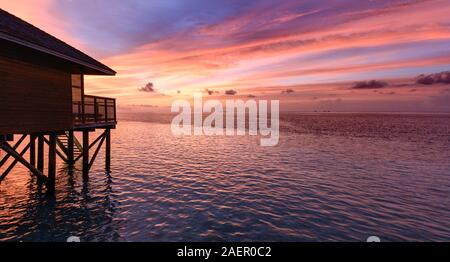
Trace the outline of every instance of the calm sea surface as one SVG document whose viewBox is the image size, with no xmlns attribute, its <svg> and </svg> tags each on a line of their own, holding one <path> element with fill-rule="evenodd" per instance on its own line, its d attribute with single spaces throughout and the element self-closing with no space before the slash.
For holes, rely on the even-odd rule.
<svg viewBox="0 0 450 262">
<path fill-rule="evenodd" d="M 154 116 L 143 114 L 129 114 L 123 116 L 112 137 L 113 147 L 112 169 L 110 173 L 105 172 L 103 151 L 98 157 L 88 182 L 82 183 L 79 164 L 74 172 L 70 172 L 60 162 L 56 197 L 51 197 L 40 191 L 35 181 L 23 167 L 19 166 L 0 185 L 0 240 L 17 241 L 63 241 L 70 236 L 79 236 L 84 241 L 354 241 L 365 241 L 368 236 L 376 235 L 385 241 L 418 240 L 450 241 L 450 115 L 338 114 L 282 114 L 280 144 L 275 147 L 260 147 L 258 137 L 173 137 L 166 121 Z"/>
</svg>

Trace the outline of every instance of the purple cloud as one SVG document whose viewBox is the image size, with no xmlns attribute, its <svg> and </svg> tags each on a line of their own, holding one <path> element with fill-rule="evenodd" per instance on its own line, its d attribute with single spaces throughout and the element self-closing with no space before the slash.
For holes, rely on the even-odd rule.
<svg viewBox="0 0 450 262">
<path fill-rule="evenodd" d="M 217 94 L 220 92 L 213 90 L 209 89 L 205 89 L 205 90 L 208 94 L 209 95 Z"/>
<path fill-rule="evenodd" d="M 229 90 L 226 90 L 225 93 L 227 95 L 236 95 L 237 93 L 238 92 L 232 89 Z"/>
<path fill-rule="evenodd" d="M 294 90 L 292 89 L 287 89 L 280 92 L 283 94 L 289 94 L 294 93 Z"/>
<path fill-rule="evenodd" d="M 446 71 L 442 72 L 428 75 L 420 74 L 416 79 L 416 83 L 419 84 L 424 85 L 443 84 L 450 84 L 450 71 Z"/>
<path fill-rule="evenodd" d="M 137 89 L 142 92 L 154 93 L 156 91 L 154 87 L 154 84 L 150 82 L 148 83 L 144 86 L 140 88 Z"/>
<path fill-rule="evenodd" d="M 352 89 L 375 89 L 382 88 L 388 85 L 388 83 L 381 81 L 376 80 L 372 80 L 368 81 L 360 81 L 353 84 Z"/>
</svg>

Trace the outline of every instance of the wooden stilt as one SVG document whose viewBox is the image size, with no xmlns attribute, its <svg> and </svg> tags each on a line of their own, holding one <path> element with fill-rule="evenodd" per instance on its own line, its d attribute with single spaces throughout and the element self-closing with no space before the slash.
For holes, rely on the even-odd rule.
<svg viewBox="0 0 450 262">
<path fill-rule="evenodd" d="M 56 148 L 55 147 L 55 151 L 58 156 L 65 162 L 67 163 L 68 161 L 65 155 L 62 153 Z M 48 146 L 49 144 L 50 146 L 50 141 L 44 137 L 45 144 L 46 142 Z M 56 139 L 56 143 L 58 146 L 58 142 L 57 142 L 58 140 Z"/>
<path fill-rule="evenodd" d="M 14 150 L 16 150 L 21 144 L 25 139 L 27 135 L 23 135 L 16 143 L 12 148 Z M 0 167 L 2 167 L 7 161 L 11 155 L 9 154 L 7 154 L 0 162 Z M 4 141 L 0 141 L 2 142 L 6 141 L 6 139 L 2 140 Z"/>
<path fill-rule="evenodd" d="M 111 131 L 110 129 L 106 129 L 106 146 L 105 151 L 106 149 L 105 156 L 105 169 L 109 171 L 110 170 L 111 156 Z"/>
<path fill-rule="evenodd" d="M 105 141 L 106 135 L 106 131 L 100 136 L 101 138 L 101 139 L 99 143 L 99 144 L 94 152 L 94 153 L 89 163 L 89 170 L 90 170 L 102 146 L 104 141 Z"/>
<path fill-rule="evenodd" d="M 0 143 L 1 148 L 6 152 L 16 159 L 19 162 L 29 169 L 32 173 L 42 180 L 42 181 L 47 182 L 47 177 L 44 175 L 38 170 L 27 162 L 28 161 L 24 158 L 11 147 L 10 147 L 8 143 L 4 142 L 2 143 Z"/>
<path fill-rule="evenodd" d="M 44 169 L 44 139 L 43 135 L 38 135 L 38 154 L 37 165 L 37 169 L 42 173 Z"/>
<path fill-rule="evenodd" d="M 36 137 L 34 134 L 31 134 L 30 137 L 30 154 L 29 152 L 30 159 L 30 163 L 32 166 L 36 166 L 36 147 L 35 143 Z"/>
<path fill-rule="evenodd" d="M 100 141 L 104 138 L 104 133 L 103 133 L 97 137 L 94 141 L 94 142 L 91 143 L 88 148 L 89 148 L 89 150 L 92 148 Z M 77 162 L 79 159 L 83 157 L 83 154 L 81 154 L 75 158 L 74 162 Z M 74 136 L 74 140 L 76 143 L 76 139 Z M 80 147 L 82 147 L 81 145 Z"/>
<path fill-rule="evenodd" d="M 73 166 L 78 159 L 83 157 L 83 179 L 88 179 L 90 171 L 104 143 L 106 144 L 105 149 L 105 169 L 109 172 L 111 164 L 111 128 L 105 127 L 103 132 L 90 144 L 89 132 L 94 132 L 96 128 L 76 129 L 82 132 L 82 144 L 78 141 L 74 135 L 74 131 L 66 131 L 65 136 L 61 131 L 43 134 L 35 133 L 22 135 L 20 139 L 13 146 L 9 145 L 5 136 L 0 136 L 0 148 L 7 153 L 0 161 L 0 167 L 4 165 L 8 160 L 8 158 L 13 158 L 13 161 L 3 174 L 0 174 L 0 181 L 7 176 L 17 163 L 21 163 L 31 171 L 35 176 L 39 178 L 38 182 L 44 182 L 49 192 L 54 193 L 56 185 L 56 157 L 60 156 L 62 160 L 69 164 L 69 166 Z M 29 135 L 29 142 L 24 146 L 20 145 Z M 23 158 L 29 149 L 29 159 Z M 91 157 L 90 155 L 90 149 L 96 147 Z M 48 144 L 48 152 L 45 152 L 45 144 Z M 20 146 L 21 152 L 16 151 Z M 45 155 L 49 158 L 45 161 Z M 46 175 L 44 175 L 44 169 L 46 169 Z M 58 145 L 62 150 L 58 150 Z M 63 137 L 67 136 L 67 140 Z"/>
<path fill-rule="evenodd" d="M 89 175 L 89 131 L 85 130 L 83 132 L 83 155 L 82 153 L 83 159 L 83 179 L 88 179 Z"/>
<path fill-rule="evenodd" d="M 11 171 L 19 161 L 17 158 L 16 158 L 3 173 L 0 177 L 0 181 L 3 181 L 5 178 Z M 28 143 L 22 150 L 19 155 L 20 157 L 24 157 L 23 156 L 28 150 L 30 146 L 30 143 Z"/>
<path fill-rule="evenodd" d="M 56 141 L 57 135 L 53 133 L 49 135 L 49 140 L 48 161 L 48 180 L 47 187 L 49 192 L 54 192 L 55 190 L 56 170 Z"/>
<path fill-rule="evenodd" d="M 68 150 L 67 154 L 68 158 L 68 163 L 69 167 L 73 167 L 74 165 L 74 132 L 72 131 L 68 131 Z"/>
</svg>

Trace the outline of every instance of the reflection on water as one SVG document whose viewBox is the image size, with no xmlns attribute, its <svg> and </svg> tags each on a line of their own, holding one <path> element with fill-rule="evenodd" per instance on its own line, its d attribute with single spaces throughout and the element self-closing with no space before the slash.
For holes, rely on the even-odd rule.
<svg viewBox="0 0 450 262">
<path fill-rule="evenodd" d="M 105 172 L 103 155 L 99 154 L 88 183 L 82 183 L 80 170 L 69 171 L 60 163 L 57 184 L 57 195 L 53 198 L 41 193 L 36 182 L 22 167 L 17 167 L 0 186 L 0 240 L 63 241 L 70 235 L 80 236 L 84 241 L 213 241 L 217 240 L 234 241 L 309 241 L 335 241 L 340 240 L 363 241 L 369 236 L 378 235 L 383 240 L 427 240 L 450 241 L 450 116 L 357 115 L 286 115 L 282 116 L 282 131 L 279 145 L 275 147 L 259 147 L 259 137 L 172 137 L 168 123 L 122 121 L 113 134 L 113 155 L 111 173 Z"/>
</svg>

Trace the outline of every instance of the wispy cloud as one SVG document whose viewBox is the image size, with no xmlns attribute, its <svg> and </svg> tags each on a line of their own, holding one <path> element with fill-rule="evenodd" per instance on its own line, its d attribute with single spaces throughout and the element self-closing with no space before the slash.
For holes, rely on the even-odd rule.
<svg viewBox="0 0 450 262">
<path fill-rule="evenodd" d="M 450 3 L 444 0 L 354 1 L 297 1 L 293 0 L 279 1 L 264 0 L 256 1 L 161 0 L 99 1 L 86 0 L 72 1 L 39 0 L 30 9 L 28 1 L 19 0 L 11 4 L 5 0 L 0 0 L 1 5 L 24 14 L 39 26 L 88 51 L 118 71 L 118 76 L 113 78 L 89 77 L 86 86 L 89 92 L 119 97 L 119 102 L 126 104 L 147 102 L 140 91 L 153 92 L 135 88 L 143 84 L 143 79 L 153 79 L 161 92 L 188 95 L 193 91 L 215 90 L 224 96 L 229 89 L 242 94 L 249 94 L 240 90 L 252 89 L 251 93 L 259 97 L 263 92 L 280 95 L 281 90 L 287 90 L 286 86 L 300 86 L 342 82 L 347 84 L 368 79 L 412 78 L 422 72 L 427 74 L 447 70 L 450 65 L 450 17 Z M 311 97 L 324 98 L 328 91 L 318 88 L 309 92 L 308 101 L 316 101 Z M 415 98 L 423 92 L 397 92 L 396 97 Z M 348 94 L 345 102 L 360 98 L 364 90 Z M 152 103 L 166 103 L 168 98 L 152 97 Z M 295 93 L 285 97 L 298 98 L 302 93 L 295 88 Z M 366 83 L 364 89 L 375 85 Z M 33 16 L 30 10 L 34 10 L 38 15 Z"/>
</svg>

